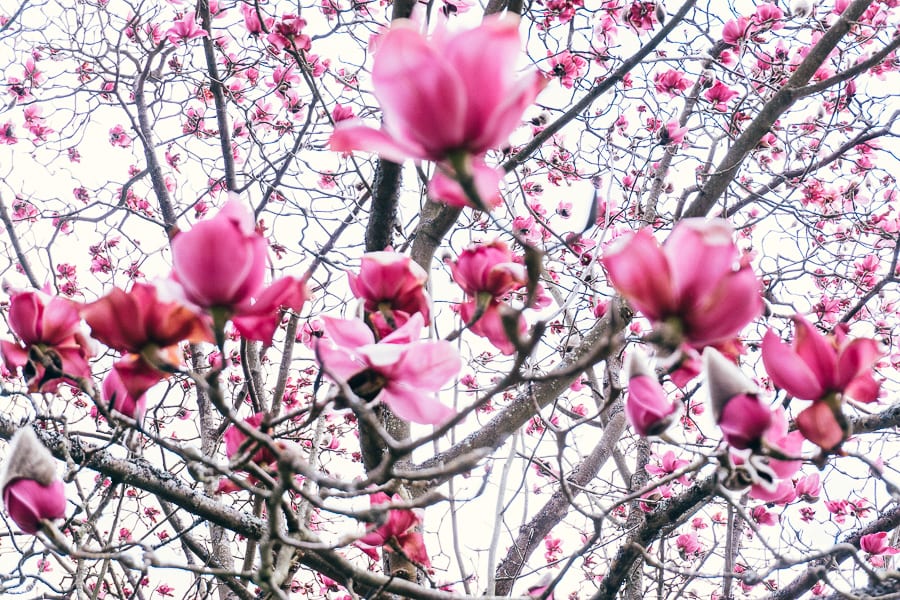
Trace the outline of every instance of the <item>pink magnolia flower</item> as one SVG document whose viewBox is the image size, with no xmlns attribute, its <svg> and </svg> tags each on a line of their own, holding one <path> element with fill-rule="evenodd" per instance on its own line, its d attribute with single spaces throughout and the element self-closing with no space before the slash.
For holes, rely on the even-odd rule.
<svg viewBox="0 0 900 600">
<path fill-rule="evenodd" d="M 425 547 L 422 534 L 413 530 L 421 521 L 421 516 L 418 511 L 407 509 L 388 510 L 386 522 L 359 538 L 358 542 L 363 550 L 369 554 L 368 548 L 382 547 L 389 552 L 394 551 L 394 544 L 412 561 L 428 568 L 432 567 Z M 370 495 L 370 501 L 372 505 L 386 504 L 392 502 L 402 502 L 402 498 L 397 493 L 390 497 L 384 491 Z"/>
<path fill-rule="evenodd" d="M 118 369 L 114 368 L 109 371 L 102 384 L 102 392 L 104 400 L 110 408 L 128 417 L 140 422 L 145 414 L 147 400 L 145 394 L 141 394 L 136 397 L 130 393 L 128 387 L 124 382 Z"/>
<path fill-rule="evenodd" d="M 375 152 L 385 159 L 400 162 L 407 159 L 437 161 L 450 179 L 472 174 L 472 165 L 465 165 L 465 156 L 474 158 L 475 171 L 487 169 L 480 157 L 489 150 L 506 144 L 509 135 L 518 124 L 524 111 L 534 100 L 547 81 L 539 73 L 533 72 L 522 78 L 516 78 L 515 66 L 521 50 L 517 19 L 490 17 L 474 29 L 451 33 L 440 29 L 430 40 L 422 35 L 414 22 L 403 20 L 395 21 L 389 31 L 380 38 L 372 72 L 374 92 L 383 110 L 383 129 L 375 130 L 354 121 L 338 122 L 331 138 L 331 148 L 338 151 L 366 150 Z M 468 173 L 460 173 L 457 169 L 470 169 Z"/>
<path fill-rule="evenodd" d="M 42 292 L 32 291 L 12 294 L 8 316 L 9 326 L 20 340 L 19 344 L 0 339 L 0 351 L 7 369 L 14 372 L 22 367 L 28 381 L 29 390 L 54 392 L 62 381 L 74 383 L 73 378 L 90 377 L 91 372 L 87 360 L 93 352 L 80 324 L 80 318 L 75 304 L 63 298 L 48 296 Z M 43 363 L 32 358 L 32 349 L 39 351 L 61 366 L 61 371 L 48 373 Z"/>
<path fill-rule="evenodd" d="M 256 8 L 253 4 L 241 3 L 241 11 L 247 31 L 253 36 L 257 36 L 270 29 L 274 23 L 274 18 L 264 16 L 264 23 L 260 21 L 259 15 Z"/>
<path fill-rule="evenodd" d="M 231 459 L 240 454 L 243 446 L 248 445 L 248 441 L 249 437 L 235 425 L 231 424 L 226 429 L 223 436 L 225 444 L 226 456 Z M 273 453 L 267 448 L 262 448 L 254 453 L 250 460 L 261 465 L 268 465 L 277 460 Z M 263 420 L 266 415 L 261 412 L 246 418 L 243 422 L 252 429 L 259 430 Z"/>
<path fill-rule="evenodd" d="M 739 46 L 747 35 L 751 22 L 747 17 L 740 17 L 726 23 L 723 30 L 723 41 L 734 46 Z"/>
<path fill-rule="evenodd" d="M 201 37 L 208 37 L 208 33 L 201 27 L 196 22 L 194 13 L 189 11 L 180 19 L 175 21 L 173 25 L 166 32 L 166 36 L 170 43 L 177 44 L 183 41 L 187 41 Z"/>
<path fill-rule="evenodd" d="M 512 253 L 504 242 L 496 240 L 485 244 L 476 244 L 462 251 L 458 259 L 450 265 L 453 278 L 466 294 L 472 297 L 484 294 L 496 299 L 501 298 L 509 292 L 519 289 L 527 284 L 527 275 L 524 265 L 515 261 Z"/>
<path fill-rule="evenodd" d="M 798 498 L 810 503 L 816 502 L 819 498 L 821 490 L 820 476 L 817 472 L 801 478 L 795 483 L 795 492 Z"/>
<path fill-rule="evenodd" d="M 696 534 L 697 533 L 687 533 L 679 535 L 676 541 L 676 546 L 680 554 L 684 557 L 699 554 L 701 553 L 703 549 Z"/>
<path fill-rule="evenodd" d="M 355 393 L 366 400 L 378 400 L 403 419 L 422 424 L 440 424 L 455 414 L 454 410 L 441 403 L 434 394 L 450 379 L 458 373 L 461 366 L 459 355 L 451 343 L 446 341 L 424 341 L 418 339 L 425 322 L 420 312 L 416 313 L 402 326 L 377 343 L 371 330 L 361 320 L 344 320 L 324 317 L 327 337 L 320 342 L 317 348 L 318 359 L 329 375 L 347 382 Z"/>
<path fill-rule="evenodd" d="M 581 78 L 587 66 L 587 61 L 581 57 L 566 50 L 562 52 L 554 55 L 550 59 L 550 75 L 560 78 L 561 85 L 566 88 L 571 89 L 578 78 Z"/>
<path fill-rule="evenodd" d="M 394 320 L 397 327 L 406 323 L 410 316 L 417 313 L 421 314 L 426 323 L 430 322 L 430 300 L 424 288 L 429 275 L 409 257 L 389 249 L 384 251 L 367 253 L 361 259 L 360 271 L 358 275 L 348 272 L 348 280 L 352 293 L 358 298 L 364 301 L 364 308 L 367 313 L 381 313 L 387 321 Z"/>
<path fill-rule="evenodd" d="M 711 407 L 714 418 L 722 431 L 724 440 L 732 447 L 741 450 L 747 449 L 760 450 L 764 435 L 773 423 L 773 410 L 759 399 L 757 386 L 743 374 L 739 368 L 713 348 L 707 348 L 703 355 Z"/>
<path fill-rule="evenodd" d="M 763 310 L 758 281 L 749 265 L 742 261 L 738 264 L 738 251 L 732 240 L 731 226 L 724 220 L 687 219 L 678 223 L 662 248 L 648 229 L 622 238 L 606 248 L 602 262 L 614 287 L 637 309 L 652 321 L 664 325 L 668 332 L 667 338 L 676 337 L 696 348 L 729 341 Z"/>
<path fill-rule="evenodd" d="M 657 73 L 654 79 L 655 89 L 657 93 L 664 94 L 674 97 L 681 94 L 692 84 L 680 71 L 672 69 L 661 73 Z"/>
<path fill-rule="evenodd" d="M 291 277 L 282 278 L 265 289 L 263 284 L 267 254 L 266 239 L 256 231 L 253 215 L 234 194 L 230 194 L 230 199 L 215 217 L 199 222 L 189 231 L 177 234 L 172 241 L 173 277 L 182 289 L 186 300 L 203 308 L 226 315 L 244 337 L 270 344 L 277 325 L 277 310 L 283 306 L 299 312 L 308 297 L 308 291 L 304 282 Z"/>
<path fill-rule="evenodd" d="M 865 535 L 860 538 L 860 549 L 872 555 L 894 555 L 900 553 L 900 549 L 895 548 L 889 545 L 889 536 L 888 532 L 879 532 Z"/>
<path fill-rule="evenodd" d="M 297 51 L 308 51 L 311 47 L 311 39 L 306 35 L 302 33 L 302 29 L 306 26 L 306 21 L 297 15 L 289 14 L 285 14 L 280 21 L 275 24 L 272 32 L 267 37 L 267 41 L 279 50 L 290 49 Z"/>
<path fill-rule="evenodd" d="M 128 355 L 114 366 L 116 373 L 110 392 L 123 385 L 131 399 L 140 399 L 147 390 L 161 380 L 170 376 L 162 367 L 168 364 L 179 364 L 181 360 L 177 345 L 183 341 L 197 342 L 212 341 L 213 337 L 208 323 L 190 309 L 175 302 L 160 301 L 157 290 L 153 285 L 136 282 L 128 293 L 116 288 L 96 302 L 84 305 L 80 309 L 81 315 L 91 328 L 91 335 L 111 348 Z M 121 410 L 122 414 L 135 415 Z M 111 398 L 105 394 L 107 401 Z"/>
<path fill-rule="evenodd" d="M 846 325 L 838 326 L 832 335 L 822 335 L 803 316 L 795 315 L 795 337 L 792 345 L 783 344 L 779 337 L 770 329 L 764 337 L 762 347 L 763 362 L 773 383 L 796 398 L 813 401 L 812 405 L 797 415 L 796 420 L 799 429 L 811 441 L 828 451 L 840 444 L 847 435 L 846 421 L 841 411 L 842 397 L 846 395 L 862 402 L 872 402 L 878 398 L 879 385 L 873 377 L 872 367 L 881 354 L 875 341 L 866 337 L 848 341 Z"/>
<path fill-rule="evenodd" d="M 655 454 L 651 456 L 656 457 L 656 462 L 647 463 L 646 469 L 649 474 L 659 477 L 662 477 L 676 472 L 684 467 L 689 465 L 691 461 L 677 458 L 673 450 L 668 450 L 661 457 Z M 676 480 L 683 485 L 687 486 L 689 482 L 687 475 L 684 475 Z"/>
<path fill-rule="evenodd" d="M 42 521 L 65 518 L 66 499 L 63 482 L 57 478 L 54 458 L 38 439 L 31 426 L 21 429 L 13 436 L 0 485 L 7 513 L 23 532 L 34 535 L 40 529 Z"/>
<path fill-rule="evenodd" d="M 629 354 L 627 367 L 628 387 L 628 394 L 625 404 L 625 413 L 635 432 L 642 436 L 657 435 L 663 433 L 676 419 L 678 415 L 678 405 L 669 400 L 668 396 L 651 369 L 647 365 L 642 353 L 637 350 Z"/>
<path fill-rule="evenodd" d="M 680 127 L 677 121 L 669 121 L 666 125 L 664 130 L 660 131 L 661 141 L 664 144 L 672 144 L 679 145 L 683 144 L 685 136 L 688 130 L 688 127 Z"/>
<path fill-rule="evenodd" d="M 648 31 L 653 29 L 657 23 L 656 10 L 657 12 L 657 2 L 635 1 L 626 10 L 623 16 L 625 22 L 638 31 L 644 30 Z"/>
<path fill-rule="evenodd" d="M 727 111 L 727 102 L 733 98 L 739 95 L 738 91 L 732 89 L 728 86 L 720 81 L 716 81 L 714 85 L 704 93 L 704 98 L 713 104 L 715 110 L 723 112 Z"/>
<path fill-rule="evenodd" d="M 117 125 L 109 130 L 109 140 L 112 145 L 126 148 L 130 146 L 132 142 L 131 137 L 127 135 L 122 125 Z"/>
</svg>

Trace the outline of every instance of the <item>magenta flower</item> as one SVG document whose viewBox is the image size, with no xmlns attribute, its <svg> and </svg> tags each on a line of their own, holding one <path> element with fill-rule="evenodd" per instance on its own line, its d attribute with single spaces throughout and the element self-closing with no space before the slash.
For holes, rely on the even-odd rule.
<svg viewBox="0 0 900 600">
<path fill-rule="evenodd" d="M 865 535 L 860 538 L 860 549 L 872 555 L 894 555 L 900 553 L 900 550 L 889 545 L 889 536 L 888 532 L 879 532 Z"/>
<path fill-rule="evenodd" d="M 740 17 L 726 23 L 723 29 L 723 41 L 733 46 L 739 46 L 747 36 L 751 23 L 749 19 L 745 17 Z"/>
<path fill-rule="evenodd" d="M 32 428 L 28 426 L 21 429 L 13 436 L 0 485 L 2 489 L 3 501 L 10 518 L 16 523 L 23 532 L 34 535 L 40 529 L 42 521 L 65 518 L 66 501 L 63 482 L 57 478 L 54 458 L 38 439 Z"/>
<path fill-rule="evenodd" d="M 290 277 L 282 278 L 265 289 L 263 284 L 267 255 L 266 239 L 256 231 L 253 213 L 241 203 L 236 194 L 230 194 L 230 199 L 215 217 L 198 223 L 189 231 L 177 234 L 172 241 L 173 277 L 182 289 L 186 300 L 200 307 L 224 314 L 231 319 L 242 336 L 270 344 L 278 323 L 277 312 L 283 306 L 299 312 L 309 295 L 304 282 Z"/>
<path fill-rule="evenodd" d="M 738 91 L 732 89 L 721 81 L 716 81 L 714 85 L 704 93 L 704 98 L 713 104 L 715 110 L 722 112 L 727 111 L 727 102 L 739 95 Z"/>
<path fill-rule="evenodd" d="M 817 472 L 801 478 L 795 483 L 795 492 L 798 498 L 810 503 L 818 501 L 821 490 L 820 476 Z"/>
<path fill-rule="evenodd" d="M 739 259 L 738 251 L 732 240 L 731 226 L 724 220 L 687 219 L 678 223 L 662 248 L 647 228 L 617 241 L 606 248 L 602 262 L 614 287 L 637 309 L 653 322 L 665 324 L 667 340 L 676 336 L 695 348 L 731 341 L 747 323 L 760 314 L 762 307 L 758 280 L 749 265 Z"/>
<path fill-rule="evenodd" d="M 460 317 L 464 323 L 469 324 L 468 328 L 472 333 L 484 337 L 505 355 L 510 355 L 516 352 L 516 347 L 507 333 L 503 318 L 504 310 L 511 314 L 515 311 L 503 302 L 491 298 L 487 303 L 479 307 L 476 299 L 459 304 Z M 521 339 L 527 330 L 527 324 L 520 314 L 515 333 Z M 476 320 L 475 318 L 480 309 L 481 315 Z"/>
<path fill-rule="evenodd" d="M 397 326 L 404 324 L 411 315 L 418 313 L 422 315 L 425 322 L 430 322 L 430 300 L 424 288 L 429 276 L 421 267 L 406 256 L 389 249 L 384 251 L 367 253 L 362 257 L 359 275 L 348 272 L 348 281 L 353 294 L 364 301 L 364 308 L 367 313 L 381 313 L 388 320 L 393 319 Z"/>
<path fill-rule="evenodd" d="M 797 415 L 796 423 L 806 438 L 828 451 L 841 444 L 848 433 L 845 419 L 840 409 L 844 394 L 861 402 L 873 402 L 878 398 L 879 384 L 874 380 L 872 368 L 881 354 L 875 341 L 866 337 L 850 341 L 846 338 L 846 326 L 838 326 L 832 335 L 822 335 L 803 316 L 795 315 L 795 337 L 792 345 L 783 344 L 777 334 L 770 329 L 764 337 L 762 345 L 763 362 L 773 383 L 798 399 L 814 401 L 812 405 Z"/>
<path fill-rule="evenodd" d="M 0 352 L 7 368 L 13 372 L 22 367 L 31 391 L 55 391 L 62 381 L 74 383 L 73 378 L 90 377 L 91 372 L 87 360 L 94 353 L 81 327 L 76 305 L 68 300 L 34 291 L 12 294 L 8 316 L 9 326 L 20 340 L 21 344 L 0 340 Z M 42 362 L 32 359 L 31 348 L 58 359 L 62 371 L 48 373 Z"/>
<path fill-rule="evenodd" d="M 194 12 L 188 12 L 180 19 L 175 21 L 173 25 L 166 32 L 166 36 L 170 43 L 174 44 L 202 37 L 207 37 L 208 33 L 196 23 Z"/>
<path fill-rule="evenodd" d="M 331 138 L 332 149 L 339 151 L 366 150 L 374 152 L 389 160 L 400 162 L 408 158 L 438 162 L 454 178 L 461 174 L 454 171 L 465 156 L 479 158 L 488 150 L 505 145 L 510 134 L 520 121 L 523 112 L 534 100 L 546 82 L 538 72 L 517 79 L 515 68 L 521 49 L 517 19 L 490 17 L 474 29 L 458 32 L 437 31 L 431 39 L 424 37 L 415 23 L 405 20 L 395 21 L 390 30 L 380 39 L 372 71 L 374 93 L 383 111 L 383 129 L 376 130 L 351 121 L 338 123 Z"/>
<path fill-rule="evenodd" d="M 527 275 L 524 265 L 515 261 L 512 253 L 504 242 L 497 240 L 489 243 L 473 245 L 463 251 L 455 262 L 450 265 L 453 278 L 466 294 L 473 297 L 483 294 L 498 299 L 510 292 L 519 289 L 527 284 Z"/>
<path fill-rule="evenodd" d="M 235 425 L 231 424 L 226 429 L 223 436 L 225 444 L 226 456 L 231 460 L 240 453 L 242 446 L 248 443 L 248 436 Z M 252 461 L 261 465 L 269 465 L 277 460 L 273 453 L 267 448 L 260 448 L 251 458 Z M 260 426 L 266 414 L 261 412 L 246 418 L 243 422 L 253 429 L 260 430 Z"/>
<path fill-rule="evenodd" d="M 369 548 L 380 547 L 389 552 L 394 551 L 394 544 L 412 561 L 428 568 L 432 567 L 425 547 L 422 534 L 413 530 L 421 521 L 421 517 L 416 510 L 402 509 L 388 510 L 386 522 L 359 538 L 358 543 L 365 552 L 369 555 Z M 390 497 L 384 491 L 370 495 L 370 501 L 372 505 L 383 504 L 393 502 L 402 502 L 402 498 L 397 493 Z"/>
<path fill-rule="evenodd" d="M 403 419 L 422 424 L 440 424 L 455 414 L 454 410 L 441 403 L 434 394 L 448 381 L 457 374 L 461 366 L 459 355 L 451 343 L 446 341 L 423 341 L 418 339 L 425 322 L 420 312 L 416 313 L 401 327 L 377 343 L 371 330 L 361 320 L 344 320 L 324 317 L 327 337 L 318 345 L 317 352 L 319 360 L 328 375 L 347 382 L 356 394 L 366 400 L 379 400 Z"/>
<path fill-rule="evenodd" d="M 678 405 L 669 400 L 668 396 L 653 372 L 646 363 L 646 360 L 642 353 L 636 350 L 629 355 L 626 371 L 628 379 L 628 394 L 625 404 L 625 413 L 635 432 L 642 436 L 658 435 L 664 432 L 676 419 L 678 415 Z"/>
<path fill-rule="evenodd" d="M 666 94 L 672 98 L 683 93 L 692 83 L 687 79 L 682 72 L 672 69 L 669 70 L 661 73 L 657 73 L 654 79 L 654 83 L 656 92 L 662 94 Z"/>
</svg>

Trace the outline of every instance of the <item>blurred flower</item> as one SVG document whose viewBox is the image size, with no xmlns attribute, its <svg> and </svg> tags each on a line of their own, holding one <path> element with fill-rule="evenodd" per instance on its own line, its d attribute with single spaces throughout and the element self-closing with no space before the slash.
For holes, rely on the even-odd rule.
<svg viewBox="0 0 900 600">
<path fill-rule="evenodd" d="M 10 442 L 10 447 L 0 482 L 2 488 L 3 502 L 10 517 L 24 533 L 35 534 L 40 529 L 42 520 L 60 519 L 65 517 L 66 500 L 63 482 L 57 478 L 55 460 L 48 450 L 38 439 L 34 431 L 29 425 L 16 432 Z"/>
<path fill-rule="evenodd" d="M 635 432 L 642 436 L 657 435 L 663 433 L 676 419 L 678 415 L 678 405 L 669 400 L 668 396 L 658 381 L 655 375 L 646 363 L 646 358 L 640 351 L 636 350 L 629 355 L 626 370 L 628 381 L 628 393 L 625 404 L 625 413 Z"/>
<path fill-rule="evenodd" d="M 368 548 L 383 547 L 386 552 L 394 552 L 394 544 L 412 561 L 427 568 L 431 567 L 430 559 L 425 548 L 422 534 L 413 530 L 421 521 L 421 517 L 418 511 L 407 509 L 396 509 L 387 511 L 386 521 L 358 539 L 358 543 L 368 555 Z M 373 506 L 393 502 L 402 502 L 402 498 L 397 493 L 390 497 L 384 491 L 370 495 L 370 502 Z"/>
</svg>

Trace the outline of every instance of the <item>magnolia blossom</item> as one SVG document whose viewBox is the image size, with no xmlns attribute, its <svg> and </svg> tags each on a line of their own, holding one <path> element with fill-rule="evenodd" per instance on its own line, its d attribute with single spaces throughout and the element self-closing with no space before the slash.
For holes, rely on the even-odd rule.
<svg viewBox="0 0 900 600">
<path fill-rule="evenodd" d="M 423 341 L 418 339 L 425 322 L 420 312 L 416 313 L 401 327 L 377 343 L 371 330 L 361 320 L 344 320 L 324 317 L 327 337 L 318 344 L 317 351 L 319 360 L 328 375 L 346 382 L 357 395 L 367 400 L 378 400 L 403 419 L 422 424 L 439 424 L 451 417 L 456 412 L 440 402 L 434 395 L 447 381 L 457 374 L 461 366 L 459 355 L 451 343 L 446 341 Z"/>
<path fill-rule="evenodd" d="M 468 300 L 460 305 L 460 316 L 473 333 L 485 337 L 505 354 L 513 354 L 517 348 L 511 340 L 504 323 L 504 312 L 515 318 L 513 310 L 502 301 L 504 296 L 527 285 L 528 278 L 525 266 L 515 261 L 512 253 L 503 241 L 496 240 L 490 243 L 473 245 L 462 252 L 457 260 L 450 265 L 453 278 L 467 295 Z M 528 326 L 519 315 L 515 334 L 521 338 Z"/>
<path fill-rule="evenodd" d="M 358 298 L 364 301 L 364 310 L 371 315 L 380 315 L 382 319 L 375 319 L 376 325 L 384 323 L 386 327 L 378 327 L 380 334 L 386 335 L 398 326 L 402 326 L 414 314 L 421 314 L 425 323 L 430 322 L 430 300 L 424 288 L 429 275 L 416 263 L 406 256 L 389 249 L 384 251 L 367 253 L 362 257 L 359 274 L 348 272 L 348 280 L 352 293 Z"/>
<path fill-rule="evenodd" d="M 208 37 L 208 33 L 201 27 L 196 22 L 194 13 L 189 11 L 180 19 L 174 22 L 173 26 L 166 31 L 166 38 L 173 44 L 177 44 L 182 41 L 187 41 L 201 37 Z"/>
<path fill-rule="evenodd" d="M 66 499 L 63 482 L 57 478 L 55 460 L 48 450 L 38 439 L 33 429 L 29 426 L 21 429 L 13 436 L 0 483 L 2 490 L 3 502 L 10 517 L 24 533 L 35 534 L 40 529 L 42 521 L 65 518 Z"/>
<path fill-rule="evenodd" d="M 361 549 L 377 560 L 377 555 L 374 551 L 374 547 L 382 547 L 389 552 L 394 551 L 394 544 L 412 561 L 430 569 L 431 563 L 424 545 L 422 534 L 413 530 L 422 520 L 420 511 L 407 509 L 395 509 L 387 511 L 387 518 L 385 522 L 359 538 L 358 544 Z M 370 501 L 373 506 L 392 502 L 402 502 L 402 498 L 397 493 L 391 497 L 382 491 L 370 496 Z"/>
<path fill-rule="evenodd" d="M 223 435 L 225 446 L 226 455 L 230 460 L 239 455 L 242 449 L 249 445 L 248 440 L 251 438 L 235 425 L 231 424 L 226 429 Z M 267 448 L 262 448 L 254 453 L 251 459 L 255 463 L 264 465 L 270 464 L 276 460 L 274 454 Z M 266 413 L 261 412 L 244 419 L 243 423 L 252 429 L 259 430 Z"/>
<path fill-rule="evenodd" d="M 707 348 L 703 355 L 710 401 L 713 416 L 722 431 L 724 440 L 732 447 L 741 450 L 747 449 L 760 450 L 763 437 L 773 423 L 773 410 L 759 399 L 757 386 L 743 374 L 737 366 L 712 348 Z"/>
<path fill-rule="evenodd" d="M 668 396 L 653 372 L 646 363 L 646 359 L 640 351 L 634 351 L 629 355 L 627 365 L 628 393 L 625 404 L 625 414 L 636 433 L 642 436 L 657 435 L 663 433 L 676 419 L 678 415 L 678 405 L 669 400 Z"/>
<path fill-rule="evenodd" d="M 172 241 L 173 277 L 180 286 L 187 301 L 209 310 L 215 315 L 229 317 L 242 336 L 270 344 L 278 323 L 277 312 L 281 306 L 299 311 L 309 295 L 304 282 L 287 276 L 264 288 L 267 245 L 265 238 L 256 231 L 253 214 L 238 198 L 236 194 L 230 194 L 230 199 L 215 217 L 198 223 L 189 231 L 177 234 Z"/>
<path fill-rule="evenodd" d="M 73 378 L 90 377 L 91 372 L 87 360 L 94 353 L 81 327 L 77 306 L 70 301 L 59 297 L 51 297 L 42 292 L 28 291 L 13 294 L 10 300 L 8 319 L 9 326 L 20 340 L 21 344 L 0 340 L 0 352 L 7 368 L 12 371 L 22 368 L 28 380 L 29 390 L 54 392 L 62 381 L 74 383 Z M 43 362 L 33 358 L 32 351 L 39 352 L 60 367 L 48 371 Z"/>
<path fill-rule="evenodd" d="M 839 445 L 848 435 L 848 426 L 841 410 L 843 396 L 851 397 L 861 402 L 873 402 L 878 398 L 879 384 L 874 379 L 872 369 L 880 354 L 877 343 L 868 337 L 848 341 L 846 325 L 838 326 L 832 335 L 822 335 L 803 316 L 795 315 L 795 337 L 792 345 L 784 344 L 776 333 L 769 330 L 763 339 L 762 348 L 763 362 L 773 383 L 798 399 L 812 400 L 813 404 L 798 414 L 795 420 L 801 432 L 811 441 L 828 451 Z"/>
<path fill-rule="evenodd" d="M 894 555 L 900 553 L 898 549 L 889 545 L 889 532 L 878 532 L 865 535 L 860 538 L 860 549 L 872 555 Z"/>
<path fill-rule="evenodd" d="M 606 248 L 602 262 L 614 287 L 638 310 L 651 320 L 662 325 L 662 337 L 669 342 L 683 341 L 696 348 L 728 342 L 762 311 L 758 280 L 749 265 L 739 259 L 738 248 L 733 244 L 731 226 L 724 220 L 687 219 L 678 223 L 662 248 L 648 229 L 623 237 Z"/>
<path fill-rule="evenodd" d="M 176 346 L 183 341 L 197 342 L 212 341 L 212 333 L 207 322 L 190 309 L 175 302 L 161 300 L 157 289 L 153 285 L 136 282 L 128 293 L 116 288 L 95 302 L 81 306 L 81 315 L 90 326 L 92 336 L 111 348 L 129 355 L 116 364 L 117 378 L 110 386 L 124 385 L 132 398 L 140 398 L 148 388 L 169 375 L 161 368 L 167 364 L 178 364 L 182 360 Z"/>
<path fill-rule="evenodd" d="M 440 29 L 429 39 L 421 33 L 417 24 L 406 20 L 395 21 L 389 31 L 380 38 L 372 70 L 374 93 L 382 108 L 383 128 L 375 130 L 355 121 L 338 122 L 331 138 L 331 147 L 338 151 L 367 150 L 377 153 L 383 158 L 397 162 L 407 159 L 436 161 L 449 179 L 473 175 L 484 180 L 488 177 L 484 172 L 494 171 L 485 165 L 481 157 L 489 150 L 505 145 L 509 136 L 518 124 L 524 111 L 534 100 L 545 84 L 545 80 L 537 71 L 517 79 L 515 68 L 521 49 L 517 18 L 488 17 L 477 28 L 453 33 Z M 465 194 L 457 194 L 455 199 L 466 198 Z"/>
</svg>

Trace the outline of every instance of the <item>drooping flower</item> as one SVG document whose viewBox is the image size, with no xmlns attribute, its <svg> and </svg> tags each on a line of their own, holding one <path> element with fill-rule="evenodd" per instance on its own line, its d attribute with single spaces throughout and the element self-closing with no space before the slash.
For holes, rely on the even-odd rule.
<svg viewBox="0 0 900 600">
<path fill-rule="evenodd" d="M 277 310 L 283 306 L 299 312 L 308 297 L 308 291 L 304 282 L 291 277 L 282 278 L 264 289 L 267 246 L 265 238 L 256 231 L 253 213 L 232 193 L 229 200 L 215 217 L 197 223 L 191 230 L 177 234 L 172 241 L 173 277 L 182 289 L 186 300 L 211 312 L 215 316 L 230 318 L 242 336 L 270 344 L 277 325 Z"/>
<path fill-rule="evenodd" d="M 388 324 L 393 321 L 395 326 L 382 333 L 386 334 L 407 322 L 410 316 L 417 313 L 422 314 L 424 322 L 430 322 L 430 300 L 424 288 L 429 275 L 409 257 L 389 249 L 384 251 L 367 253 L 362 257 L 359 274 L 348 272 L 348 280 L 352 293 L 358 298 L 364 301 L 364 311 L 371 314 L 380 313 Z"/>
<path fill-rule="evenodd" d="M 519 122 L 523 112 L 534 100 L 546 83 L 537 71 L 517 79 L 515 68 L 521 49 L 517 18 L 488 17 L 478 28 L 452 33 L 442 30 L 427 39 L 412 21 L 397 20 L 380 40 L 372 71 L 374 92 L 383 112 L 383 129 L 376 130 L 351 121 L 338 123 L 331 138 L 331 148 L 338 151 L 366 150 L 374 152 L 386 159 L 398 162 L 408 159 L 435 161 L 452 178 L 473 173 L 457 173 L 456 169 L 466 168 L 465 157 L 480 158 L 487 151 L 504 145 Z"/>
<path fill-rule="evenodd" d="M 22 368 L 30 390 L 54 392 L 61 382 L 75 383 L 74 378 L 89 377 L 91 373 L 87 360 L 93 353 L 89 341 L 82 330 L 76 305 L 67 299 L 48 296 L 42 292 L 28 291 L 13 294 L 10 300 L 8 319 L 10 327 L 20 340 L 21 345 L 0 339 L 0 350 L 7 368 L 12 371 Z M 48 370 L 44 362 L 33 354 L 41 354 L 55 366 Z"/>
<path fill-rule="evenodd" d="M 440 402 L 435 395 L 449 379 L 458 373 L 461 363 L 458 353 L 450 342 L 418 340 L 425 321 L 420 313 L 416 313 L 402 326 L 377 343 L 371 330 L 361 320 L 345 320 L 323 317 L 326 325 L 326 338 L 320 341 L 317 350 L 319 360 L 329 376 L 345 381 L 356 395 L 368 401 L 377 400 L 383 403 L 401 418 L 421 424 L 439 424 L 454 415 L 455 411 Z"/>
<path fill-rule="evenodd" d="M 42 521 L 64 518 L 66 505 L 65 492 L 63 482 L 57 478 L 55 460 L 48 450 L 38 439 L 33 429 L 29 426 L 21 429 L 13 436 L 0 483 L 2 490 L 4 504 L 10 517 L 25 533 L 34 534 L 40 529 Z"/>
<path fill-rule="evenodd" d="M 499 239 L 485 244 L 477 244 L 463 250 L 458 259 L 450 265 L 453 278 L 468 296 L 475 297 L 483 293 L 499 299 L 513 290 L 519 289 L 527 284 L 527 273 L 524 265 L 514 260 L 514 256 L 505 243 Z"/>
<path fill-rule="evenodd" d="M 394 544 L 412 561 L 428 568 L 432 567 L 425 547 L 422 534 L 413 530 L 421 521 L 421 516 L 416 510 L 404 509 L 388 510 L 386 521 L 381 525 L 359 538 L 358 542 L 367 553 L 369 548 L 382 547 L 386 551 L 390 552 L 394 551 Z M 370 502 L 373 506 L 393 502 L 402 502 L 402 498 L 397 493 L 391 497 L 382 491 L 370 496 Z"/>
<path fill-rule="evenodd" d="M 626 375 L 628 379 L 628 393 L 625 403 L 625 414 L 636 433 L 642 436 L 657 435 L 663 433 L 676 419 L 678 415 L 678 405 L 672 402 L 652 371 L 646 363 L 646 357 L 639 351 L 635 350 L 629 355 L 626 370 Z"/>
<path fill-rule="evenodd" d="M 117 371 L 115 386 L 124 385 L 132 399 L 138 399 L 155 383 L 170 375 L 162 368 L 168 364 L 177 364 L 181 361 L 176 346 L 183 341 L 197 342 L 212 341 L 212 333 L 207 322 L 192 310 L 176 302 L 161 300 L 156 286 L 136 281 L 128 292 L 115 288 L 99 300 L 82 306 L 80 310 L 82 316 L 91 328 L 91 335 L 111 348 L 128 355 L 113 368 Z"/>
<path fill-rule="evenodd" d="M 846 325 L 838 326 L 832 335 L 822 335 L 803 316 L 795 315 L 795 337 L 792 345 L 785 344 L 771 329 L 765 334 L 762 345 L 762 358 L 767 372 L 775 385 L 800 400 L 812 400 L 813 404 L 798 414 L 795 420 L 801 432 L 811 441 L 826 450 L 831 450 L 840 444 L 849 434 L 847 422 L 841 410 L 843 397 L 847 396 L 861 402 L 873 402 L 878 398 L 879 386 L 873 376 L 873 366 L 881 354 L 874 340 L 866 338 L 848 340 Z"/>
<path fill-rule="evenodd" d="M 664 326 L 663 339 L 682 341 L 696 348 L 727 342 L 762 311 L 759 282 L 749 265 L 739 259 L 738 249 L 733 243 L 731 226 L 722 219 L 687 219 L 678 223 L 662 248 L 647 228 L 616 241 L 605 250 L 602 262 L 614 287 L 638 310 L 651 320 Z"/>
</svg>

